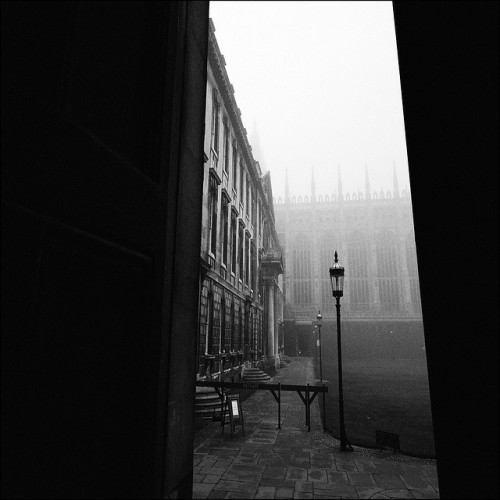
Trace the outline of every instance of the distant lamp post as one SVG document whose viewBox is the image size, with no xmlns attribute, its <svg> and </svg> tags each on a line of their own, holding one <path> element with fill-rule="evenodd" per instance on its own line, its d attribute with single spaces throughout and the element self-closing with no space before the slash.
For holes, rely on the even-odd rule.
<svg viewBox="0 0 500 500">
<path fill-rule="evenodd" d="M 339 405 L 340 435 L 341 451 L 353 451 L 353 450 L 347 439 L 345 430 L 344 413 L 342 375 L 341 337 L 340 310 L 340 299 L 343 295 L 344 275 L 344 268 L 338 264 L 338 256 L 337 251 L 334 253 L 335 261 L 333 265 L 329 270 L 333 296 L 336 300 L 337 322 L 337 334 L 338 356 Z"/>
</svg>

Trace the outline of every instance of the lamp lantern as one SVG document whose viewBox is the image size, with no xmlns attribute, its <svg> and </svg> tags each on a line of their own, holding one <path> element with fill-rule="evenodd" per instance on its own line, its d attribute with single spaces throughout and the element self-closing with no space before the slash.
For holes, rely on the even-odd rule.
<svg viewBox="0 0 500 500">
<path fill-rule="evenodd" d="M 344 267 L 338 264 L 338 255 L 336 250 L 334 255 L 335 261 L 333 265 L 329 270 L 332 290 L 332 295 L 337 298 L 343 296 L 344 276 L 344 271 L 345 273 Z"/>
</svg>

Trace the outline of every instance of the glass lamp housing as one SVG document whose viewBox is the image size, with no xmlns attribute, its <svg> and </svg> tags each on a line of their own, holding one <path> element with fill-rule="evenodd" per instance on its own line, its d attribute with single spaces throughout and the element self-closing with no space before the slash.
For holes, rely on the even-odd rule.
<svg viewBox="0 0 500 500">
<path fill-rule="evenodd" d="M 336 251 L 335 254 L 335 262 L 329 271 L 332 289 L 332 293 L 333 297 L 343 297 L 344 275 L 344 271 L 345 273 L 344 267 L 338 264 L 338 256 Z"/>
</svg>

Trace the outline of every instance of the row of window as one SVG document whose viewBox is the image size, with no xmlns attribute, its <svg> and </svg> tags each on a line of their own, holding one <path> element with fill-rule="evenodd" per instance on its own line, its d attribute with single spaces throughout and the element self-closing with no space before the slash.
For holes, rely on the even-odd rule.
<svg viewBox="0 0 500 500">
<path fill-rule="evenodd" d="M 245 301 L 224 289 L 212 280 L 207 280 L 202 287 L 200 314 L 200 341 L 199 350 L 200 356 L 207 354 L 229 353 L 235 351 L 244 351 L 247 359 L 250 350 L 257 352 L 263 350 L 262 339 L 262 311 L 254 307 L 245 307 Z"/>
<path fill-rule="evenodd" d="M 242 156 L 238 151 L 237 140 L 234 138 L 229 125 L 229 120 L 227 116 L 221 117 L 221 107 L 217 90 L 213 88 L 212 95 L 212 113 L 211 136 L 211 149 L 214 153 L 214 168 L 218 168 L 219 160 L 222 156 L 223 174 L 229 179 L 235 196 L 239 196 L 239 200 L 247 216 L 251 217 L 252 225 L 256 228 L 257 216 L 257 208 L 262 215 L 260 199 L 257 207 L 257 199 L 256 190 L 250 180 L 250 176 L 246 171 L 244 161 Z M 222 152 L 219 151 L 220 133 L 220 124 L 221 120 L 223 124 L 222 131 Z"/>
<path fill-rule="evenodd" d="M 221 264 L 238 279 L 252 290 L 256 290 L 257 271 L 258 267 L 256 245 L 256 234 L 260 233 L 264 249 L 270 245 L 270 237 L 269 226 L 264 218 L 262 201 L 258 196 L 256 187 L 252 183 L 250 177 L 246 169 L 242 154 L 238 153 L 238 143 L 230 129 L 228 116 L 223 116 L 218 91 L 213 89 L 212 98 L 211 149 L 211 165 L 217 173 L 220 158 L 222 165 L 222 184 L 228 188 L 232 187 L 234 201 L 232 205 L 230 197 L 225 188 L 220 188 L 221 179 L 217 179 L 219 174 L 210 176 L 209 187 L 209 217 L 208 250 L 216 260 L 219 248 Z M 249 231 L 245 229 L 246 225 L 243 218 L 245 212 L 247 217 L 251 216 L 254 238 Z M 238 195 L 241 210 L 237 209 L 235 203 Z M 219 188 L 222 192 L 220 198 L 220 211 L 218 206 L 219 194 Z M 218 223 L 220 223 L 220 230 L 218 234 Z"/>
<path fill-rule="evenodd" d="M 394 241 L 383 239 L 375 249 L 375 265 L 380 301 L 383 310 L 399 310 L 400 304 L 400 279 L 402 275 L 397 248 Z M 349 299 L 351 309 L 368 310 L 370 301 L 369 288 L 372 279 L 369 271 L 372 263 L 370 247 L 363 239 L 352 239 L 347 251 L 348 287 Z M 293 291 L 293 303 L 298 306 L 308 306 L 313 305 L 312 289 L 313 285 L 312 246 L 302 237 L 298 246 L 291 251 L 290 281 Z M 418 273 L 414 240 L 408 236 L 405 247 L 405 254 L 410 286 L 411 302 L 420 304 L 420 298 L 418 286 Z M 331 264 L 331 256 L 334 251 L 335 245 L 326 247 L 333 239 L 332 235 L 325 235 L 324 242 L 327 244 L 319 246 L 319 256 L 321 269 L 327 269 Z M 331 290 L 327 275 L 321 281 L 321 294 L 323 307 L 331 305 Z"/>
<path fill-rule="evenodd" d="M 256 270 L 258 263 L 256 260 L 256 248 L 254 240 L 250 237 L 250 233 L 245 230 L 243 221 L 235 212 L 232 208 L 229 200 L 226 195 L 222 192 L 221 201 L 220 221 L 221 247 L 221 262 L 232 274 L 253 290 L 256 290 Z M 217 205 L 218 195 L 217 183 L 211 178 L 210 196 L 209 203 L 209 249 L 215 260 L 217 257 L 217 225 L 219 214 Z"/>
</svg>

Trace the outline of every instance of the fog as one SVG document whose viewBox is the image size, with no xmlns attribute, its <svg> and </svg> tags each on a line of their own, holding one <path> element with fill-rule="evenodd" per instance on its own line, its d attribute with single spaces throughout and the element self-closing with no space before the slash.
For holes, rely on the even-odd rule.
<svg viewBox="0 0 500 500">
<path fill-rule="evenodd" d="M 409 189 L 408 167 L 392 2 L 292 2 L 210 1 L 210 12 L 219 46 L 225 59 L 228 76 L 235 90 L 235 95 L 255 158 L 264 170 L 270 170 L 274 197 L 284 196 L 285 170 L 287 170 L 291 195 L 309 195 L 311 172 L 313 167 L 317 195 L 335 193 L 337 186 L 337 172 L 340 167 L 344 192 L 364 191 L 366 167 L 372 191 L 393 190 L 393 168 L 397 172 L 400 190 Z"/>
</svg>

